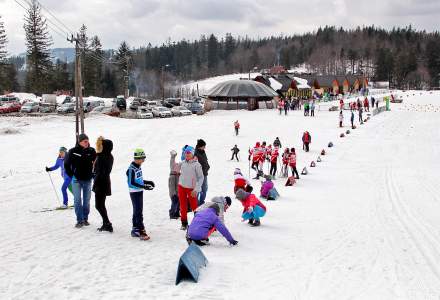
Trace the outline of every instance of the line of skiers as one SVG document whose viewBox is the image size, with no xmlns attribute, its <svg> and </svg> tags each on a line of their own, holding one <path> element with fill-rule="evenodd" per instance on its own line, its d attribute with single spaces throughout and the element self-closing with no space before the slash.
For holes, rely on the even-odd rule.
<svg viewBox="0 0 440 300">
<path fill-rule="evenodd" d="M 369 113 L 370 109 L 370 102 L 366 96 L 362 102 L 359 98 L 356 101 L 350 102 L 348 104 L 351 111 L 356 110 L 362 110 L 362 109 Z M 379 102 L 373 97 L 371 97 L 371 107 L 374 108 L 376 104 L 376 108 L 378 108 Z M 344 108 L 344 100 L 342 99 L 340 99 L 340 110 L 343 110 Z"/>
<path fill-rule="evenodd" d="M 250 166 L 256 173 L 256 177 L 253 179 L 258 179 L 264 175 L 264 164 L 266 161 L 270 163 L 269 174 L 272 178 L 276 177 L 278 166 L 278 159 L 281 154 L 281 164 L 282 162 L 281 173 L 281 177 L 289 177 L 289 168 L 291 171 L 293 176 L 297 179 L 299 179 L 299 175 L 296 166 L 297 156 L 295 148 L 286 148 L 282 154 L 279 153 L 282 146 L 278 137 L 277 136 L 273 143 L 273 147 L 270 145 L 266 146 L 266 142 L 256 142 L 255 146 L 251 149 L 249 149 L 249 156 L 248 158 L 251 164 Z M 311 140 L 311 136 L 309 132 L 305 131 L 302 136 L 303 148 L 308 153 Z"/>
</svg>

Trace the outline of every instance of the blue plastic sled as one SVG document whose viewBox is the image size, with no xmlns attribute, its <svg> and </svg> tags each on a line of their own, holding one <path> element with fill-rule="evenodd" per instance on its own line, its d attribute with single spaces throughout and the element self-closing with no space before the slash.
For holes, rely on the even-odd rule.
<svg viewBox="0 0 440 300">
<path fill-rule="evenodd" d="M 179 261 L 176 278 L 176 286 L 183 280 L 191 280 L 197 283 L 199 275 L 199 268 L 206 266 L 207 262 L 208 262 L 205 256 L 199 247 L 193 243 L 192 243 L 181 256 Z"/>
</svg>

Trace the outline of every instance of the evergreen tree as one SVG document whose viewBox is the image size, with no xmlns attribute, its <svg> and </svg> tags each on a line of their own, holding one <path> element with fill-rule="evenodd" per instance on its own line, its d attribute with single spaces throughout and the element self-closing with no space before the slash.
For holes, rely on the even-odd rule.
<svg viewBox="0 0 440 300">
<path fill-rule="evenodd" d="M 7 56 L 7 52 L 6 48 L 7 44 L 7 38 L 4 26 L 4 24 L 1 19 L 1 14 L 0 16 L 0 63 L 4 62 Z"/>
<path fill-rule="evenodd" d="M 208 41 L 208 69 L 210 73 L 210 74 L 214 74 L 216 70 L 215 70 L 218 64 L 218 49 L 219 47 L 217 39 L 215 35 L 211 34 Z"/>
<path fill-rule="evenodd" d="M 431 78 L 430 85 L 433 87 L 440 87 L 440 37 L 437 35 L 436 37 L 429 40 L 426 46 L 425 54 L 426 60 L 426 65 Z"/>
<path fill-rule="evenodd" d="M 380 81 L 391 81 L 392 77 L 392 73 L 394 68 L 394 59 L 392 54 L 390 50 L 385 48 L 379 48 L 377 51 L 376 57 L 375 68 L 375 80 Z"/>
<path fill-rule="evenodd" d="M 117 52 L 116 55 L 116 59 L 118 66 L 119 74 L 119 91 L 124 91 L 124 88 L 129 88 L 125 86 L 127 78 L 125 77 L 130 75 L 130 71 L 132 56 L 132 54 L 128 44 L 124 41 L 123 41 L 119 47 Z"/>
<path fill-rule="evenodd" d="M 101 60 L 97 59 L 93 59 L 90 63 L 90 94 L 94 95 L 98 95 L 102 94 L 103 64 Z M 102 45 L 100 40 L 98 36 L 94 36 L 91 40 L 90 44 L 91 52 L 93 56 L 99 58 L 104 57 L 104 53 L 102 49 Z"/>
<path fill-rule="evenodd" d="M 49 82 L 52 65 L 50 58 L 50 52 L 49 48 L 52 44 L 52 41 L 48 31 L 46 20 L 41 13 L 41 8 L 37 1 L 32 0 L 25 16 L 25 23 L 24 27 L 26 35 L 27 59 L 26 67 L 27 71 L 26 78 L 26 91 L 41 94 L 45 92 L 49 92 Z"/>
</svg>

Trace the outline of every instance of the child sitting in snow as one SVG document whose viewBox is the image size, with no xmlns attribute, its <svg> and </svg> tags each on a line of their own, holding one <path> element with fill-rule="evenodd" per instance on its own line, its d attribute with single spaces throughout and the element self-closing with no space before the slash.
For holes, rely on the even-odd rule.
<svg viewBox="0 0 440 300">
<path fill-rule="evenodd" d="M 235 245 L 238 243 L 232 236 L 220 219 L 219 216 L 220 209 L 217 203 L 211 203 L 208 207 L 196 213 L 188 229 L 186 238 L 189 244 L 192 242 L 200 246 L 203 246 L 209 244 L 209 235 L 216 229 L 222 234 L 231 245 Z"/>
<path fill-rule="evenodd" d="M 247 179 L 243 176 L 240 169 L 238 168 L 237 167 L 234 171 L 234 194 L 236 193 L 238 189 L 248 190 L 246 188 L 251 186 Z"/>
<path fill-rule="evenodd" d="M 279 194 L 275 188 L 270 175 L 266 175 L 265 178 L 266 180 L 263 182 L 262 180 L 262 185 L 260 190 L 260 194 L 262 198 L 264 198 L 268 200 L 276 200 L 279 196 Z"/>
<path fill-rule="evenodd" d="M 260 226 L 260 218 L 266 214 L 266 208 L 256 196 L 247 192 L 240 188 L 236 193 L 236 198 L 241 201 L 244 208 L 242 215 L 243 220 L 249 220 L 249 224 L 252 226 Z"/>
</svg>

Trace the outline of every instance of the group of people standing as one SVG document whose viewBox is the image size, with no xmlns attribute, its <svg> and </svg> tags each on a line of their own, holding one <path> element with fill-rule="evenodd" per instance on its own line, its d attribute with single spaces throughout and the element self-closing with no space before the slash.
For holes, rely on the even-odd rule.
<svg viewBox="0 0 440 300">
<path fill-rule="evenodd" d="M 304 116 L 309 116 L 314 117 L 315 115 L 315 100 L 313 99 L 302 99 L 304 100 L 297 99 L 293 99 L 288 97 L 286 98 L 281 98 L 278 103 L 278 109 L 280 114 L 280 116 L 284 110 L 285 116 L 289 110 L 294 110 L 301 109 L 302 104 L 304 107 Z"/>
</svg>

